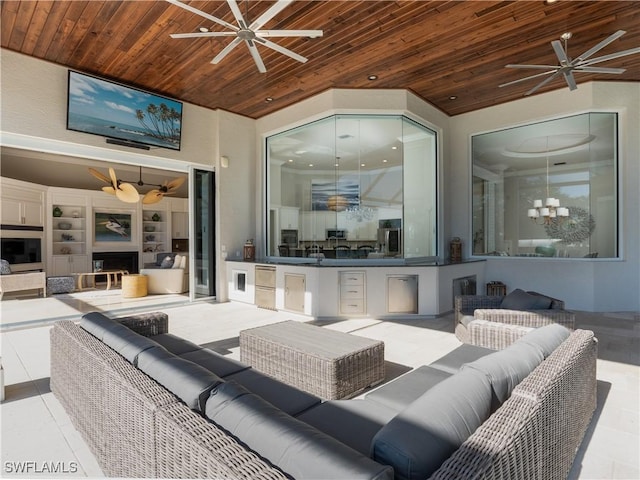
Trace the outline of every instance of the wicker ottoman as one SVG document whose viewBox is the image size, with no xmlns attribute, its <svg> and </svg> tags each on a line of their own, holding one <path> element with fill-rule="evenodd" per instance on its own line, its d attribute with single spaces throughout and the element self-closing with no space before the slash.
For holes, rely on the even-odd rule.
<svg viewBox="0 0 640 480">
<path fill-rule="evenodd" d="M 148 291 L 147 288 L 147 276 L 139 274 L 130 274 L 126 275 L 122 275 L 121 281 L 122 285 L 122 298 L 135 298 L 147 296 Z"/>
<path fill-rule="evenodd" d="M 287 321 L 246 330 L 240 332 L 240 355 L 241 361 L 276 379 L 327 400 L 347 398 L 355 396 L 367 387 L 374 385 L 383 381 L 385 375 L 384 346 L 383 342 L 294 321 Z"/>
<path fill-rule="evenodd" d="M 74 291 L 75 287 L 75 280 L 73 276 L 52 276 L 46 278 L 46 288 L 48 294 L 53 294 L 70 293 Z"/>
</svg>

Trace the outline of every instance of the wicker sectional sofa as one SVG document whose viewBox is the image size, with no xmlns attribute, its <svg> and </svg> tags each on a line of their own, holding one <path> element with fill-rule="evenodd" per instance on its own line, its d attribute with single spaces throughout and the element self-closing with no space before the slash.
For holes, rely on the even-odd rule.
<svg viewBox="0 0 640 480">
<path fill-rule="evenodd" d="M 308 479 L 427 479 L 485 478 L 490 479 L 565 479 L 595 408 L 595 376 L 596 342 L 591 331 L 570 332 L 557 324 L 532 332 L 501 352 L 466 344 L 430 365 L 415 370 L 367 394 L 364 398 L 326 402 L 263 375 L 247 366 L 169 334 L 167 315 L 157 313 L 111 320 L 98 313 L 86 314 L 79 324 L 68 321 L 57 322 L 51 330 L 51 387 L 108 476 L 157 478 Z"/>
</svg>

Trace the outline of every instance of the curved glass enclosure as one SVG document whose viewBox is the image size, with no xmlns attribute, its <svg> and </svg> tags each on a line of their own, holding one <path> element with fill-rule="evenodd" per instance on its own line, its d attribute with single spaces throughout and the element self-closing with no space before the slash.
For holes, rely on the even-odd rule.
<svg viewBox="0 0 640 480">
<path fill-rule="evenodd" d="M 267 230 L 267 251 L 269 256 L 361 260 L 435 257 L 437 253 L 437 180 L 437 136 L 435 132 L 405 117 L 397 115 L 336 115 L 267 138 L 267 195 L 268 207 Z"/>
</svg>

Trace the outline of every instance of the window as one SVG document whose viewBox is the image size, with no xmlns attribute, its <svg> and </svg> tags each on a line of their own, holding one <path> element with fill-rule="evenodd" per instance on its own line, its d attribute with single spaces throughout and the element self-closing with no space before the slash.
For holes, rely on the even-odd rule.
<svg viewBox="0 0 640 480">
<path fill-rule="evenodd" d="M 472 136 L 472 219 L 473 251 L 474 255 L 486 255 L 577 258 L 592 257 L 614 258 L 618 256 L 617 234 L 617 113 L 593 112 Z"/>
<path fill-rule="evenodd" d="M 436 170 L 437 148 L 435 132 L 403 116 L 392 115 L 336 115 L 267 138 L 268 191 L 267 252 L 272 256 L 366 259 L 428 257 L 436 255 Z"/>
</svg>

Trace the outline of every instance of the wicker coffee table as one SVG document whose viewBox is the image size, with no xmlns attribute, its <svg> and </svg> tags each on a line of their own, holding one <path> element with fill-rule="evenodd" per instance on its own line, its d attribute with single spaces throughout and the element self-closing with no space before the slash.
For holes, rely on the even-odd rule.
<svg viewBox="0 0 640 480">
<path fill-rule="evenodd" d="M 327 400 L 348 398 L 356 395 L 367 387 L 380 383 L 384 379 L 385 373 L 383 342 L 294 321 L 287 321 L 246 330 L 240 332 L 240 355 L 241 361 L 276 379 Z"/>
</svg>

